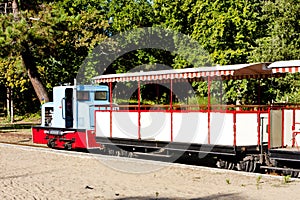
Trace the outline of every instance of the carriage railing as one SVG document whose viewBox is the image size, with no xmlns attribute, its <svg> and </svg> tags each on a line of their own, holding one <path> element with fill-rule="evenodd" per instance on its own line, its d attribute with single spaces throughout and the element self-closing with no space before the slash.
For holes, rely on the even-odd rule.
<svg viewBox="0 0 300 200">
<path fill-rule="evenodd" d="M 300 109 L 300 105 L 299 104 L 281 105 L 209 105 L 211 106 L 203 105 L 191 105 L 175 104 L 171 106 L 172 105 L 128 105 L 108 104 L 105 104 L 101 105 L 95 105 L 98 111 L 99 110 L 108 110 L 123 111 L 127 110 L 132 111 L 170 111 L 181 112 L 179 111 L 186 112 L 190 111 L 193 112 L 197 111 L 204 112 L 210 111 L 221 112 L 228 112 L 232 111 L 245 112 L 249 112 L 254 111 L 252 112 L 263 111 L 267 111 L 271 109 L 275 110 L 286 109 Z"/>
</svg>

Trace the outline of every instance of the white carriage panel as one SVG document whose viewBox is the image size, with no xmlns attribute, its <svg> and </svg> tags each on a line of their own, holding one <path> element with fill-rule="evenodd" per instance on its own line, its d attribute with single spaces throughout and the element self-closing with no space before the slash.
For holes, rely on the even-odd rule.
<svg viewBox="0 0 300 200">
<path fill-rule="evenodd" d="M 138 113 L 136 112 L 113 112 L 112 115 L 112 137 L 115 138 L 121 138 L 134 139 L 138 139 Z"/>
<path fill-rule="evenodd" d="M 145 140 L 150 140 L 165 141 L 170 142 L 171 138 L 171 115 L 170 113 L 162 112 L 142 112 L 141 115 L 141 138 Z"/>
<path fill-rule="evenodd" d="M 295 137 L 295 146 L 298 148 L 300 145 L 300 134 L 297 134 Z"/>
<path fill-rule="evenodd" d="M 296 110 L 295 111 L 295 131 L 298 132 L 300 131 L 300 110 L 298 109 Z M 300 134 L 296 135 L 295 140 L 296 144 L 294 145 L 300 145 L 300 135 L 298 135 Z"/>
<path fill-rule="evenodd" d="M 286 145 L 288 146 L 292 146 L 292 141 L 293 133 L 292 129 L 293 123 L 293 110 L 284 110 L 284 143 L 285 147 Z"/>
<path fill-rule="evenodd" d="M 299 109 L 295 109 L 295 116 L 296 122 L 299 122 L 300 124 L 300 110 Z M 298 119 L 298 120 L 297 121 L 297 119 Z"/>
<path fill-rule="evenodd" d="M 300 110 L 296 109 L 295 112 L 295 131 L 300 131 Z"/>
<path fill-rule="evenodd" d="M 210 144 L 219 145 L 233 145 L 233 114 L 231 113 L 219 113 L 211 112 L 210 125 Z"/>
<path fill-rule="evenodd" d="M 96 136 L 101 137 L 110 137 L 110 112 L 96 112 L 95 115 L 96 125 L 95 123 L 96 129 L 95 128 L 96 133 Z"/>
<path fill-rule="evenodd" d="M 207 113 L 200 113 L 193 112 L 189 113 L 173 113 L 173 140 L 174 142 L 195 143 L 207 143 Z"/>
<path fill-rule="evenodd" d="M 296 110 L 295 111 L 295 131 L 298 132 L 300 131 L 300 110 L 298 109 Z M 295 145 L 298 146 L 300 145 L 300 134 L 297 134 L 295 137 L 295 143 L 296 141 Z"/>
<path fill-rule="evenodd" d="M 257 117 L 257 113 L 237 113 L 236 116 L 236 145 L 238 146 L 257 145 L 258 139 L 258 134 L 257 127 L 258 129 Z"/>
<path fill-rule="evenodd" d="M 195 143 L 203 144 L 207 144 L 208 142 L 208 114 L 206 113 L 197 113 L 198 117 L 198 129 L 195 141 Z"/>
</svg>

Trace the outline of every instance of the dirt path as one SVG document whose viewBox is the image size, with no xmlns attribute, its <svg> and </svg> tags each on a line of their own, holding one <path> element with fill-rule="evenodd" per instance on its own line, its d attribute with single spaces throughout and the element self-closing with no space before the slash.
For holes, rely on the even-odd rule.
<svg viewBox="0 0 300 200">
<path fill-rule="evenodd" d="M 141 199 L 254 199 L 264 199 L 268 200 L 281 199 L 298 199 L 300 195 L 300 181 L 295 181 L 288 183 L 284 183 L 283 178 L 271 178 L 267 176 L 260 177 L 259 175 L 250 176 L 224 171 L 213 171 L 209 169 L 188 169 L 180 167 L 165 167 L 155 171 L 151 172 L 136 174 L 118 171 L 110 167 L 112 163 L 116 166 L 120 166 L 124 169 L 145 168 L 150 167 L 148 162 L 140 161 L 129 162 L 123 159 L 111 161 L 81 156 L 52 153 L 34 150 L 26 150 L 14 147 L 0 145 L 0 199 Z"/>
<path fill-rule="evenodd" d="M 18 122 L 20 123 L 10 124 L 0 124 L 0 142 L 6 142 L 18 144 L 23 144 L 39 146 L 46 146 L 44 145 L 33 144 L 32 139 L 31 127 L 32 125 L 36 125 L 36 122 L 28 123 L 29 122 L 24 123 L 22 122 Z"/>
</svg>

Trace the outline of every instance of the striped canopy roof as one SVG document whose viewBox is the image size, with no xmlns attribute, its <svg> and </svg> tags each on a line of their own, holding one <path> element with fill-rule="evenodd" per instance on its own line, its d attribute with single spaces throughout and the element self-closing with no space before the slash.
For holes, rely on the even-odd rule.
<svg viewBox="0 0 300 200">
<path fill-rule="evenodd" d="M 93 78 L 96 83 L 120 82 L 139 81 L 157 81 L 175 79 L 199 79 L 209 77 L 220 77 L 223 79 L 231 79 L 250 78 L 267 77 L 272 75 L 272 70 L 267 67 L 270 63 L 253 63 L 251 64 L 245 64 L 229 65 L 221 66 L 205 67 L 195 68 L 175 69 L 171 70 L 149 71 L 144 72 L 142 71 L 138 72 L 134 72 L 119 74 L 111 74 L 98 76 Z"/>
<path fill-rule="evenodd" d="M 273 63 L 268 66 L 268 68 L 272 70 L 272 73 L 293 73 L 300 72 L 300 60 L 292 60 L 288 61 L 278 61 Z"/>
</svg>

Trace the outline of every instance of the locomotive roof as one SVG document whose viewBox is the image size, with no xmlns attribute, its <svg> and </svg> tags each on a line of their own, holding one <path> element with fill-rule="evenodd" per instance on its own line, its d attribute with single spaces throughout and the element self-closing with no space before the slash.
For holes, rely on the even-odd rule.
<svg viewBox="0 0 300 200">
<path fill-rule="evenodd" d="M 207 77 L 220 77 L 223 79 L 231 79 L 250 78 L 267 77 L 272 75 L 272 70 L 267 67 L 270 63 L 265 62 L 263 63 L 240 64 L 232 65 L 217 66 L 205 67 L 194 68 L 176 69 L 169 70 L 149 71 L 131 72 L 127 73 L 102 75 L 94 77 L 96 83 L 118 82 L 141 81 L 158 81 L 172 79 L 199 79 Z"/>
</svg>

